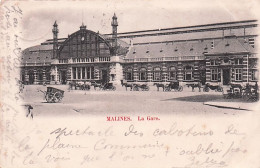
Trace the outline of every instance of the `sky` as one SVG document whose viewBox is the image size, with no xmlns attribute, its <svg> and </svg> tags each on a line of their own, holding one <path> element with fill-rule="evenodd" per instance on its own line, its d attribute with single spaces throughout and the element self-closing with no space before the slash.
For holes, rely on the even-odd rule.
<svg viewBox="0 0 260 168">
<path fill-rule="evenodd" d="M 37 45 L 46 40 L 52 38 L 52 26 L 56 19 L 59 29 L 59 38 L 67 37 L 78 30 L 82 22 L 88 27 L 86 28 L 96 32 L 98 31 L 103 34 L 112 32 L 111 23 L 112 17 L 115 12 L 117 16 L 119 24 L 118 28 L 118 32 L 136 31 L 141 30 L 187 26 L 224 22 L 256 19 L 259 17 L 257 13 L 259 4 L 257 0 L 248 1 L 248 0 L 196 0 L 123 0 L 83 0 L 79 1 L 21 1 L 20 6 L 23 11 L 23 20 L 21 26 L 22 30 L 21 41 L 21 47 L 24 49 L 30 46 Z"/>
</svg>

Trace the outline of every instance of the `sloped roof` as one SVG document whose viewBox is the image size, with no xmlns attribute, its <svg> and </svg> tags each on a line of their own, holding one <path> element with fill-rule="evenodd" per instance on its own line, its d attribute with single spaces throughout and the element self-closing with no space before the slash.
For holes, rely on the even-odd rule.
<svg viewBox="0 0 260 168">
<path fill-rule="evenodd" d="M 228 36 L 220 41 L 214 48 L 214 49 L 207 53 L 207 55 L 229 54 L 238 53 L 253 53 L 255 52 L 253 47 L 248 44 L 249 43 L 241 40 L 239 40 L 235 37 L 237 36 Z"/>
<path fill-rule="evenodd" d="M 135 45 L 130 47 L 130 50 L 126 56 L 126 59 L 143 58 L 150 58 L 169 57 L 190 56 L 202 56 L 204 52 L 208 52 L 212 49 L 210 47 L 212 42 L 208 41 L 190 41 L 188 42 L 181 42 L 165 43 L 149 44 L 139 45 Z"/>
<path fill-rule="evenodd" d="M 50 63 L 51 61 L 52 56 L 53 52 L 52 53 L 53 45 L 38 45 L 36 46 L 30 47 L 26 49 L 22 52 L 22 63 Z"/>
</svg>

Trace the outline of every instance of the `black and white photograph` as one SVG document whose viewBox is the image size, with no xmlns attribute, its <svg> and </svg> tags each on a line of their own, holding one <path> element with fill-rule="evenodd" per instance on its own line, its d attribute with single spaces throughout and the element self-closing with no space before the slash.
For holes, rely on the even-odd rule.
<svg viewBox="0 0 260 168">
<path fill-rule="evenodd" d="M 251 1 L 241 0 L 237 1 L 173 0 L 131 1 L 101 0 L 63 1 L 29 0 L 27 1 L 1 1 L 1 7 L 0 96 L 1 114 L 0 167 L 7 168 L 83 167 L 100 168 L 197 168 L 242 167 L 259 168 L 260 113 L 259 106 L 259 61 L 258 26 L 260 3 L 255 0 Z"/>
</svg>

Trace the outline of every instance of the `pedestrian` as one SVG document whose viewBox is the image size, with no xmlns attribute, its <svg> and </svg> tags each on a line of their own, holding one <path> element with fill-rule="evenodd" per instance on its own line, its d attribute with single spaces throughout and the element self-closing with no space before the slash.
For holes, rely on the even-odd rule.
<svg viewBox="0 0 260 168">
<path fill-rule="evenodd" d="M 28 104 L 27 104 L 23 106 L 25 106 L 26 107 L 27 111 L 26 117 L 30 116 L 33 120 L 33 112 L 30 110 L 34 108 L 30 105 Z"/>
</svg>

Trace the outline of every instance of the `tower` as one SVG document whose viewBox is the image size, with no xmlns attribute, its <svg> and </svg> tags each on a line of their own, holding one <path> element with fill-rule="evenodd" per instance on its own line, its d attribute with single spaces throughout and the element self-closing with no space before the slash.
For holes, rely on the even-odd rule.
<svg viewBox="0 0 260 168">
<path fill-rule="evenodd" d="M 53 26 L 52 33 L 53 31 L 53 59 L 57 58 L 58 43 L 58 32 L 59 34 L 58 26 L 56 22 L 56 20 Z"/>
<path fill-rule="evenodd" d="M 116 54 L 117 44 L 117 25 L 118 27 L 117 17 L 115 13 L 114 12 L 114 17 L 113 15 L 111 24 L 112 28 L 112 40 L 113 54 L 114 56 Z"/>
</svg>

